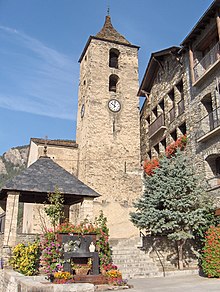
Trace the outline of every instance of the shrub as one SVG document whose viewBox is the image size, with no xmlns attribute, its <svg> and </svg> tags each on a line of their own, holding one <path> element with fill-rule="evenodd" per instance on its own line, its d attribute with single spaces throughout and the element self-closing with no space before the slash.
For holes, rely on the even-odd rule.
<svg viewBox="0 0 220 292">
<path fill-rule="evenodd" d="M 59 271 L 60 272 L 55 272 L 54 274 L 54 278 L 57 279 L 61 279 L 68 280 L 73 278 L 73 277 L 69 272 Z"/>
<path fill-rule="evenodd" d="M 108 271 L 107 270 L 106 274 L 108 281 L 109 284 L 113 285 L 122 286 L 122 274 L 119 270 L 113 269 Z"/>
<path fill-rule="evenodd" d="M 220 225 L 216 227 L 212 226 L 211 226 L 206 233 L 205 245 L 203 249 L 202 263 L 202 267 L 205 274 L 209 277 L 220 277 Z"/>
<path fill-rule="evenodd" d="M 37 241 L 33 243 L 28 243 L 28 245 L 27 246 L 21 243 L 15 246 L 12 251 L 12 256 L 10 260 L 10 263 L 13 268 L 14 269 L 27 276 L 30 276 L 35 275 L 39 273 L 39 265 L 40 251 L 39 242 Z"/>
<path fill-rule="evenodd" d="M 97 231 L 98 239 L 96 243 L 96 245 L 99 251 L 100 265 L 101 269 L 103 265 L 107 265 L 110 263 L 112 263 L 111 255 L 111 251 L 109 243 L 109 230 L 107 226 L 107 219 L 104 215 L 102 211 L 101 210 L 99 217 L 95 219 L 95 224 L 97 227 Z"/>
<path fill-rule="evenodd" d="M 65 222 L 59 225 L 56 229 L 56 233 L 77 233 L 81 234 L 96 233 L 97 235 L 96 247 L 99 253 L 100 262 L 100 266 L 107 265 L 112 262 L 111 261 L 111 251 L 109 243 L 109 230 L 107 226 L 107 219 L 104 215 L 102 211 L 101 210 L 99 217 L 95 218 L 95 222 L 93 224 L 91 223 L 86 219 L 81 223 L 77 225 L 74 225 L 68 222 Z"/>
<path fill-rule="evenodd" d="M 59 242 L 57 241 L 55 232 L 49 231 L 42 236 L 40 245 L 41 249 L 41 253 L 40 262 L 43 270 L 46 274 L 50 274 L 58 271 L 63 269 L 61 258 L 62 254 L 62 248 Z"/>
</svg>

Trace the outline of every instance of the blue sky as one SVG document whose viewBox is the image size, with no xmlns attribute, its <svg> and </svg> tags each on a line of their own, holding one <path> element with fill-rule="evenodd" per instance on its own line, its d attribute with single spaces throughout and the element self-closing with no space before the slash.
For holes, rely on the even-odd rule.
<svg viewBox="0 0 220 292">
<path fill-rule="evenodd" d="M 180 1 L 174 0 L 102 0 L 0 0 L 0 155 L 12 147 L 28 144 L 32 136 L 42 138 L 47 135 L 49 139 L 75 139 L 78 81 L 79 83 L 79 67 L 78 60 L 89 36 L 94 35 L 102 28 L 105 18 L 108 2 L 110 3 L 110 13 L 114 27 L 132 43 L 141 47 L 139 53 L 139 77 L 141 81 L 151 53 L 173 45 L 179 45 L 184 38 L 190 31 L 211 3 L 211 0 L 184 0 Z"/>
</svg>

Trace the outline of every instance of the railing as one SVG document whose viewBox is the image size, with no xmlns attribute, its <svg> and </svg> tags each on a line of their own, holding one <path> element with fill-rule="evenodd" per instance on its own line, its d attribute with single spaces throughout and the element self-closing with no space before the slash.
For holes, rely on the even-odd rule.
<svg viewBox="0 0 220 292">
<path fill-rule="evenodd" d="M 174 107 L 169 111 L 170 121 L 171 123 L 175 118 L 175 107 Z"/>
<path fill-rule="evenodd" d="M 180 115 L 184 112 L 185 108 L 184 101 L 185 100 L 181 99 L 178 104 L 178 115 Z"/>
<path fill-rule="evenodd" d="M 4 233 L 5 223 L 5 219 L 6 213 L 5 212 L 1 214 L 0 215 L 0 233 Z"/>
<path fill-rule="evenodd" d="M 199 129 L 197 133 L 196 134 L 196 138 L 198 139 L 207 134 L 215 129 L 220 126 L 220 107 L 218 107 L 207 115 L 202 119 L 200 120 L 199 125 Z"/>
<path fill-rule="evenodd" d="M 162 126 L 165 126 L 164 119 L 164 114 L 162 113 L 153 123 L 149 125 L 149 137 L 153 136 Z"/>
<path fill-rule="evenodd" d="M 195 64 L 194 69 L 195 81 L 197 81 L 206 71 L 208 69 L 219 59 L 220 59 L 220 43 L 218 42 L 204 57 Z"/>
</svg>

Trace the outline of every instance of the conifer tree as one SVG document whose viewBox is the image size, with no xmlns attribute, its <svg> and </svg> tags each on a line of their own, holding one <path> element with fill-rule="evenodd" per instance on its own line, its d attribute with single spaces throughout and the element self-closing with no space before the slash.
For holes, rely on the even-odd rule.
<svg viewBox="0 0 220 292">
<path fill-rule="evenodd" d="M 144 193 L 134 205 L 136 212 L 131 213 L 131 220 L 135 226 L 150 233 L 153 236 L 165 236 L 169 239 L 177 243 L 178 250 L 179 268 L 183 269 L 183 248 L 186 240 L 194 237 L 195 232 L 203 226 L 209 226 L 209 222 L 207 222 L 208 215 L 211 211 L 214 217 L 213 204 L 211 200 L 207 195 L 199 179 L 195 174 L 192 166 L 192 162 L 187 156 L 185 151 L 177 150 L 176 154 L 168 158 L 165 156 L 159 160 L 159 167 L 155 168 L 151 175 L 146 175 L 144 180 L 145 186 Z"/>
</svg>

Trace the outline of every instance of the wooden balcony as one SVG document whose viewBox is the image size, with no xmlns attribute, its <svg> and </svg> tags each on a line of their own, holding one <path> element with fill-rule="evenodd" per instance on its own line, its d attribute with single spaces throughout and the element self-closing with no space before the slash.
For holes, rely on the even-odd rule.
<svg viewBox="0 0 220 292">
<path fill-rule="evenodd" d="M 218 42 L 203 58 L 196 63 L 193 69 L 194 69 L 194 72 L 195 82 L 203 76 L 220 58 L 220 43 Z"/>
<path fill-rule="evenodd" d="M 178 104 L 178 115 L 182 115 L 180 114 L 184 113 L 185 109 L 184 101 L 185 100 L 181 99 Z"/>
<path fill-rule="evenodd" d="M 218 135 L 220 132 L 220 107 L 218 107 L 203 118 L 199 121 L 199 125 L 198 130 L 196 134 L 196 137 L 198 142 L 202 142 L 206 140 L 215 135 Z"/>
<path fill-rule="evenodd" d="M 175 107 L 174 107 L 169 111 L 170 123 L 175 119 Z"/>
<path fill-rule="evenodd" d="M 212 190 L 220 188 L 220 176 L 215 176 L 209 179 L 208 180 L 209 190 Z"/>
<path fill-rule="evenodd" d="M 153 137 L 154 135 L 160 131 L 165 129 L 166 128 L 165 125 L 164 117 L 164 113 L 162 113 L 154 122 L 149 125 L 149 138 Z"/>
</svg>

